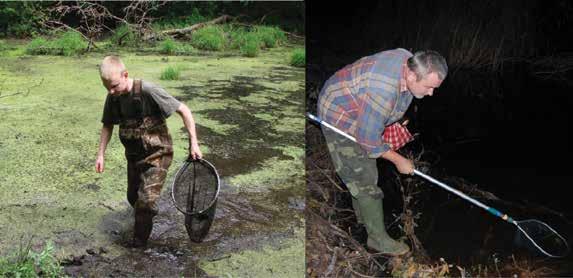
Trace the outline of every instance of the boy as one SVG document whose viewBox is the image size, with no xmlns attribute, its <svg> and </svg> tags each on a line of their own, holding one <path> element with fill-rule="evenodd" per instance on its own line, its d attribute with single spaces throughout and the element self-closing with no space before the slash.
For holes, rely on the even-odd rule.
<svg viewBox="0 0 573 278">
<path fill-rule="evenodd" d="M 200 159 L 202 156 L 197 139 L 194 120 L 188 107 L 174 98 L 158 86 L 148 82 L 129 78 L 127 70 L 119 57 L 115 56 L 108 56 L 103 59 L 100 69 L 100 75 L 104 86 L 109 92 L 105 102 L 102 119 L 103 126 L 101 131 L 99 147 L 96 162 L 96 172 L 101 174 L 104 170 L 104 154 L 115 124 L 119 124 L 119 137 L 125 148 L 125 155 L 127 160 L 128 180 L 127 199 L 135 211 L 134 239 L 133 246 L 142 246 L 146 244 L 152 229 L 152 219 L 158 213 L 157 202 L 173 156 L 172 140 L 165 121 L 174 111 L 180 115 L 187 130 L 190 142 L 189 152 L 192 159 Z"/>
</svg>

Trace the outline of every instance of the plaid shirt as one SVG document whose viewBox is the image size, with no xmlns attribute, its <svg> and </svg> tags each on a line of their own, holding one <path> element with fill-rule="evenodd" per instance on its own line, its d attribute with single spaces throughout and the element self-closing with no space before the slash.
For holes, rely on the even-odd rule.
<svg viewBox="0 0 573 278">
<path fill-rule="evenodd" d="M 360 145 L 367 153 L 370 158 L 377 158 L 385 152 L 393 148 L 392 144 L 385 142 L 382 136 L 386 127 L 402 118 L 413 98 L 412 94 L 408 90 L 403 90 L 404 84 L 400 82 L 403 70 L 402 66 L 412 54 L 406 50 L 398 49 L 384 51 L 371 56 L 364 57 L 340 70 L 327 80 L 320 93 L 318 103 L 318 113 L 320 118 L 328 123 L 355 137 Z"/>
</svg>

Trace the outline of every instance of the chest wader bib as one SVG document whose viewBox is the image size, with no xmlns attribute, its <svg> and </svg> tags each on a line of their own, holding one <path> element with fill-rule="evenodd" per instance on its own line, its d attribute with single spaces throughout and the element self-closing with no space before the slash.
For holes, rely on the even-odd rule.
<svg viewBox="0 0 573 278">
<path fill-rule="evenodd" d="M 128 164 L 128 182 L 127 197 L 129 202 L 135 211 L 134 239 L 137 243 L 144 244 L 150 236 L 153 224 L 152 219 L 158 212 L 157 202 L 167 175 L 167 171 L 172 161 L 173 155 L 172 141 L 164 118 L 160 115 L 148 115 L 145 110 L 144 99 L 141 88 L 141 80 L 134 80 L 134 92 L 131 97 L 132 108 L 138 110 L 134 118 L 121 117 L 119 135 L 121 141 L 125 148 L 125 154 Z"/>
</svg>

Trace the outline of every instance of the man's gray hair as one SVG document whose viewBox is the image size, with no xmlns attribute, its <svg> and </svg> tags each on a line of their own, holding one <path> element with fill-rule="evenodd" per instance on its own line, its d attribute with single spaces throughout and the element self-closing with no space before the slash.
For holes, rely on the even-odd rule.
<svg viewBox="0 0 573 278">
<path fill-rule="evenodd" d="M 411 57 L 407 61 L 408 68 L 413 71 L 416 75 L 418 81 L 424 78 L 429 74 L 433 72 L 437 73 L 439 79 L 443 80 L 447 77 L 448 67 L 445 58 L 435 51 L 429 50 L 425 50 L 423 51 L 418 51 Z"/>
</svg>

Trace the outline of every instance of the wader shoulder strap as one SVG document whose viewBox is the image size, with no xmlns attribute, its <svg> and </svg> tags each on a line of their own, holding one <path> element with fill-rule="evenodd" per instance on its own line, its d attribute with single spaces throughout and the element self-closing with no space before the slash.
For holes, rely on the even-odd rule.
<svg viewBox="0 0 573 278">
<path fill-rule="evenodd" d="M 134 82 L 134 92 L 137 98 L 141 96 L 142 88 L 142 81 L 139 79 L 135 79 Z"/>
<path fill-rule="evenodd" d="M 142 80 L 140 79 L 134 79 L 133 89 L 134 93 L 132 98 L 138 102 L 139 102 L 140 107 L 139 112 L 139 118 L 143 118 L 144 115 L 146 115 L 145 107 L 142 92 Z"/>
</svg>

